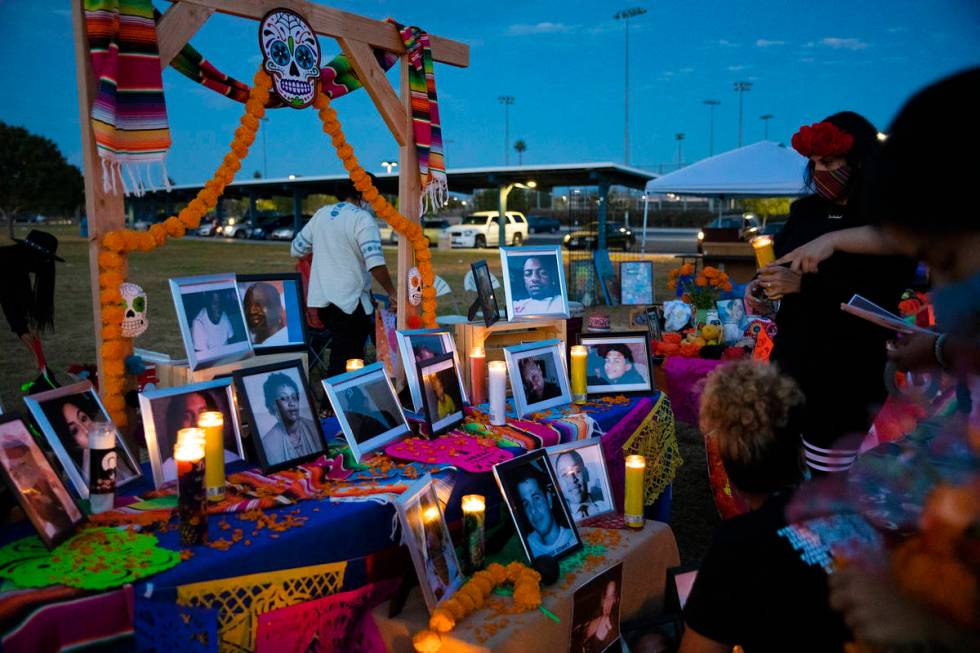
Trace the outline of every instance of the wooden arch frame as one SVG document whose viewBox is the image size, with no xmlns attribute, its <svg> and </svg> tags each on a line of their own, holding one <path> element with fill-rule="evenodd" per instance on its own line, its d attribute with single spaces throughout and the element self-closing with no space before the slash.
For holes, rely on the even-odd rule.
<svg viewBox="0 0 980 653">
<path fill-rule="evenodd" d="M 168 67 L 171 61 L 215 12 L 259 21 L 270 11 L 277 8 L 290 9 L 306 18 L 316 34 L 336 39 L 399 146 L 399 208 L 403 216 L 417 221 L 421 204 L 421 190 L 412 119 L 408 61 L 403 43 L 396 28 L 389 23 L 345 12 L 304 0 L 167 0 L 172 3 L 156 27 L 162 69 Z M 125 215 L 122 195 L 105 191 L 100 183 L 99 162 L 90 116 L 96 89 L 86 34 L 82 0 L 71 0 L 83 155 L 83 166 L 96 346 L 100 379 L 103 375 L 99 273 L 99 239 L 107 232 L 124 228 Z M 399 238 L 397 259 L 398 327 L 405 328 L 407 272 L 415 260 L 408 239 Z M 469 66 L 469 48 L 466 44 L 430 35 L 432 56 L 435 61 L 461 67 Z M 395 93 L 373 54 L 372 49 L 382 49 L 399 55 L 400 95 Z"/>
</svg>

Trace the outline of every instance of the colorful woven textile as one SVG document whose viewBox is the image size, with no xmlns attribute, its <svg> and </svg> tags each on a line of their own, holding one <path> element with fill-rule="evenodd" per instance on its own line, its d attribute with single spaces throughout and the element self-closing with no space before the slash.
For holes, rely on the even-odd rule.
<svg viewBox="0 0 980 653">
<path fill-rule="evenodd" d="M 103 187 L 106 192 L 117 192 L 117 181 L 125 194 L 141 195 L 146 188 L 155 190 L 150 169 L 158 166 L 161 185 L 169 189 L 165 163 L 166 153 L 171 143 L 162 84 L 162 77 L 157 47 L 153 7 L 150 0 L 84 0 L 84 10 L 92 67 L 97 86 L 91 113 L 91 122 L 102 167 Z"/>
</svg>

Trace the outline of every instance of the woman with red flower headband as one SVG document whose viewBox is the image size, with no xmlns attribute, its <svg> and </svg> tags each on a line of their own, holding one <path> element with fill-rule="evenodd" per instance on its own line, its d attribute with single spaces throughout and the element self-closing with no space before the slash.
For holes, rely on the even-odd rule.
<svg viewBox="0 0 980 653">
<path fill-rule="evenodd" d="M 807 465 L 816 473 L 845 471 L 855 459 L 860 438 L 869 429 L 875 406 L 885 399 L 884 379 L 886 330 L 843 313 L 838 306 L 857 293 L 890 310 L 896 310 L 900 295 L 912 280 L 915 266 L 907 259 L 836 253 L 822 263 L 817 271 L 806 275 L 778 262 L 763 269 L 748 290 L 747 299 L 760 290 L 773 300 L 781 300 L 776 319 L 778 330 L 771 359 L 799 384 L 807 400 L 803 436 Z M 864 212 L 860 209 L 865 176 L 880 148 L 876 127 L 855 112 L 842 112 L 800 129 L 791 141 L 794 148 L 809 159 L 806 171 L 806 185 L 813 193 L 793 202 L 787 224 L 775 238 L 775 253 L 780 257 L 829 233 L 866 225 Z M 844 439 L 853 435 L 854 443 Z"/>
</svg>

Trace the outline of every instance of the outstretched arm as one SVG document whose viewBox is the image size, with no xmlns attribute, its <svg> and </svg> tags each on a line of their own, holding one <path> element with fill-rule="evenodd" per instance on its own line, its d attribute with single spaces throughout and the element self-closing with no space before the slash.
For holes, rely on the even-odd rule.
<svg viewBox="0 0 980 653">
<path fill-rule="evenodd" d="M 889 255 L 898 253 L 890 242 L 875 227 L 861 226 L 827 233 L 797 248 L 770 264 L 774 266 L 789 263 L 792 270 L 807 273 L 813 273 L 817 271 L 819 263 L 827 259 L 836 252 L 876 255 Z"/>
</svg>

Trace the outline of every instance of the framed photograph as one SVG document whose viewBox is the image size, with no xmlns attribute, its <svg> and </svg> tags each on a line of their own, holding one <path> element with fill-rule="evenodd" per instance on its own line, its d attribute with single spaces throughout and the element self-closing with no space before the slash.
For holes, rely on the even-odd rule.
<svg viewBox="0 0 980 653">
<path fill-rule="evenodd" d="M 653 389 L 652 374 L 647 331 L 629 331 L 624 332 L 597 334 L 580 334 L 579 343 L 588 349 L 587 366 L 587 390 L 588 394 L 648 392 Z"/>
<path fill-rule="evenodd" d="M 486 261 L 482 260 L 471 263 L 471 268 L 476 286 L 482 314 L 486 326 L 490 326 L 501 319 L 499 309 L 493 288 L 493 281 Z"/>
<path fill-rule="evenodd" d="M 589 518 L 615 512 L 614 500 L 600 440 L 598 437 L 566 443 L 547 448 L 548 456 L 557 478 L 559 488 L 573 518 L 577 523 Z"/>
<path fill-rule="evenodd" d="M 83 516 L 62 482 L 35 441 L 22 418 L 16 414 L 0 417 L 0 467 L 2 475 L 46 546 L 51 549 L 74 533 Z"/>
<path fill-rule="evenodd" d="M 463 585 L 465 581 L 430 474 L 426 474 L 397 498 L 396 505 L 403 533 L 402 541 L 408 546 L 427 608 L 431 614 L 439 602 L 448 598 Z"/>
<path fill-rule="evenodd" d="M 579 653 L 604 653 L 620 640 L 620 608 L 622 596 L 622 561 L 594 576 L 576 590 L 573 595 L 573 611 L 571 629 L 570 650 Z"/>
<path fill-rule="evenodd" d="M 159 488 L 165 483 L 177 479 L 176 465 L 173 454 L 179 429 L 196 427 L 198 418 L 203 412 L 216 411 L 223 414 L 225 463 L 245 458 L 237 413 L 230 378 L 223 378 L 206 382 L 177 387 L 151 390 L 139 394 L 140 408 L 155 487 Z"/>
<path fill-rule="evenodd" d="M 246 417 L 251 429 L 252 438 L 263 472 L 277 471 L 315 458 L 325 452 L 324 440 L 301 360 L 293 360 L 260 367 L 237 370 L 233 374 L 239 409 Z"/>
<path fill-rule="evenodd" d="M 234 274 L 213 275 L 170 279 L 170 286 L 190 370 L 197 370 L 249 357 L 253 354 Z"/>
<path fill-rule="evenodd" d="M 359 463 L 364 455 L 411 433 L 410 428 L 390 380 L 385 372 L 383 364 L 379 362 L 360 369 L 323 380 L 322 384 L 355 458 Z"/>
<path fill-rule="evenodd" d="M 638 306 L 630 309 L 629 314 L 628 325 L 630 329 L 646 329 L 648 316 L 646 307 L 642 306 Z"/>
<path fill-rule="evenodd" d="M 305 304 L 301 276 L 297 273 L 237 275 L 237 288 L 245 318 L 249 339 L 256 354 L 264 354 L 288 351 L 306 351 L 306 339 Z"/>
<path fill-rule="evenodd" d="M 540 318 L 566 318 L 570 316 L 563 269 L 563 262 L 560 245 L 531 247 L 500 247 L 507 313 L 509 321 L 519 321 Z"/>
<path fill-rule="evenodd" d="M 529 560 L 533 563 L 535 559 L 544 556 L 560 559 L 582 548 L 581 539 L 562 495 L 545 450 L 539 449 L 493 466 L 494 475 L 517 529 L 518 537 Z"/>
<path fill-rule="evenodd" d="M 417 364 L 435 357 L 447 354 L 452 354 L 459 379 L 459 385 L 461 389 L 465 387 L 460 370 L 460 363 L 454 339 L 452 333 L 445 329 L 435 328 L 433 329 L 407 330 L 396 332 L 396 339 L 406 376 L 406 382 L 410 391 L 413 411 L 421 411 L 423 407 L 422 392 L 417 371 Z M 466 401 L 465 390 L 461 398 Z"/>
<path fill-rule="evenodd" d="M 636 305 L 643 306 L 654 303 L 653 276 L 653 261 L 639 260 L 637 261 L 621 261 L 620 266 L 620 297 L 622 305 Z"/>
<path fill-rule="evenodd" d="M 619 288 L 619 283 L 616 277 L 616 271 L 610 257 L 608 249 L 598 249 L 593 252 L 593 258 L 597 276 L 597 281 L 601 292 L 607 306 L 614 306 L 618 304 L 618 298 L 617 291 Z"/>
<path fill-rule="evenodd" d="M 647 317 L 646 324 L 650 340 L 661 340 L 663 336 L 662 327 L 663 314 L 661 305 L 656 305 L 646 309 Z"/>
<path fill-rule="evenodd" d="M 88 499 L 89 461 L 88 437 L 95 425 L 101 423 L 113 423 L 90 382 L 86 381 L 24 397 L 24 402 L 62 466 L 75 492 L 83 499 Z M 117 436 L 116 485 L 121 486 L 143 476 L 138 463 L 129 449 L 124 438 Z"/>
<path fill-rule="evenodd" d="M 747 316 L 744 300 L 741 298 L 721 300 L 716 301 L 716 308 L 722 325 L 730 323 L 735 324 L 742 328 Z"/>
<path fill-rule="evenodd" d="M 436 435 L 463 421 L 464 394 L 455 362 L 455 358 L 451 353 L 418 362 L 417 375 L 421 382 L 424 411 L 429 427 L 431 435 Z"/>
<path fill-rule="evenodd" d="M 565 359 L 565 347 L 560 340 L 556 339 L 508 347 L 504 349 L 516 412 L 519 417 L 535 412 L 571 402 L 571 394 Z"/>
<path fill-rule="evenodd" d="M 596 301 L 596 284 L 597 278 L 593 259 L 589 257 L 570 261 L 570 268 L 569 299 L 580 302 L 586 307 L 594 305 Z"/>
</svg>

